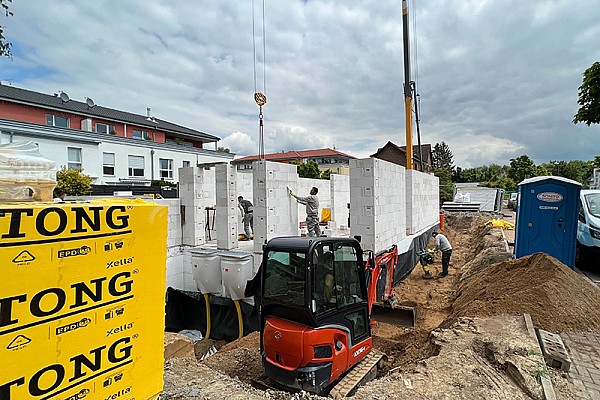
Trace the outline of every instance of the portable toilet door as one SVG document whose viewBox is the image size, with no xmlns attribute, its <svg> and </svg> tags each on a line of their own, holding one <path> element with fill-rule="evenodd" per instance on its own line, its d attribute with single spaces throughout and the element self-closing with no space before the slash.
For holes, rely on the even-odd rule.
<svg viewBox="0 0 600 400">
<path fill-rule="evenodd" d="M 518 258 L 538 252 L 549 254 L 571 268 L 574 268 L 575 260 L 579 199 L 580 183 L 566 178 L 550 176 L 542 176 L 523 180 L 518 187 L 518 201 L 515 240 L 515 257 Z"/>
</svg>

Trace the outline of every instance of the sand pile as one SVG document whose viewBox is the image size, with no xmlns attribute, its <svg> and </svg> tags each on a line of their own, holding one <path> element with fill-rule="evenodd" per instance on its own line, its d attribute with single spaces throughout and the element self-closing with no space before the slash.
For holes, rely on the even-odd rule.
<svg viewBox="0 0 600 400">
<path fill-rule="evenodd" d="M 551 256 L 541 253 L 537 253 L 530 256 L 491 265 L 464 281 L 452 308 L 452 312 L 443 325 L 448 326 L 462 316 L 481 317 L 500 315 L 516 315 L 527 313 L 531 315 L 536 327 L 556 332 L 600 330 L 600 289 Z"/>
</svg>

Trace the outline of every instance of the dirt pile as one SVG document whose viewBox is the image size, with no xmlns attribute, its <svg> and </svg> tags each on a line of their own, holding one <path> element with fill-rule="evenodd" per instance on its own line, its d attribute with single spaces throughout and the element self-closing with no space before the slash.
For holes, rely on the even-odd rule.
<svg viewBox="0 0 600 400">
<path fill-rule="evenodd" d="M 450 326 L 460 317 L 466 316 L 475 317 L 482 317 L 498 315 L 520 315 L 524 313 L 530 314 L 536 326 L 546 330 L 558 332 L 577 331 L 587 331 L 600 329 L 600 315 L 597 311 L 600 307 L 600 291 L 588 281 L 551 256 L 541 253 L 537 253 L 530 256 L 491 265 L 475 274 L 463 282 L 452 308 L 452 312 L 442 326 Z"/>
</svg>

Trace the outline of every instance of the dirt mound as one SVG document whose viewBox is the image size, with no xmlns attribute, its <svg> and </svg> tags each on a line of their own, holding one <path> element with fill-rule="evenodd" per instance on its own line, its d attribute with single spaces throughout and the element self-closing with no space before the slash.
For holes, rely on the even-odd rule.
<svg viewBox="0 0 600 400">
<path fill-rule="evenodd" d="M 600 328 L 600 315 L 597 311 L 600 307 L 600 290 L 553 257 L 541 252 L 518 259 L 494 264 L 474 275 L 461 286 L 451 314 L 442 325 L 450 327 L 460 316 L 483 317 L 498 315 L 516 315 L 527 313 L 531 315 L 535 325 L 543 329 L 556 332 L 577 331 L 588 331 Z"/>
</svg>

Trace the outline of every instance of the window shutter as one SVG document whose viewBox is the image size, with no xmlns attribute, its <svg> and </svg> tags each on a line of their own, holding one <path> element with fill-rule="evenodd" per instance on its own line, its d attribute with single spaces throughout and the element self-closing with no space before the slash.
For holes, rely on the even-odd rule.
<svg viewBox="0 0 600 400">
<path fill-rule="evenodd" d="M 114 156 L 116 156 L 112 153 L 103 153 L 103 163 L 107 165 L 114 165 Z"/>
<path fill-rule="evenodd" d="M 129 166 L 130 168 L 139 169 L 144 169 L 144 157 L 142 156 L 128 156 L 128 160 Z"/>
</svg>

